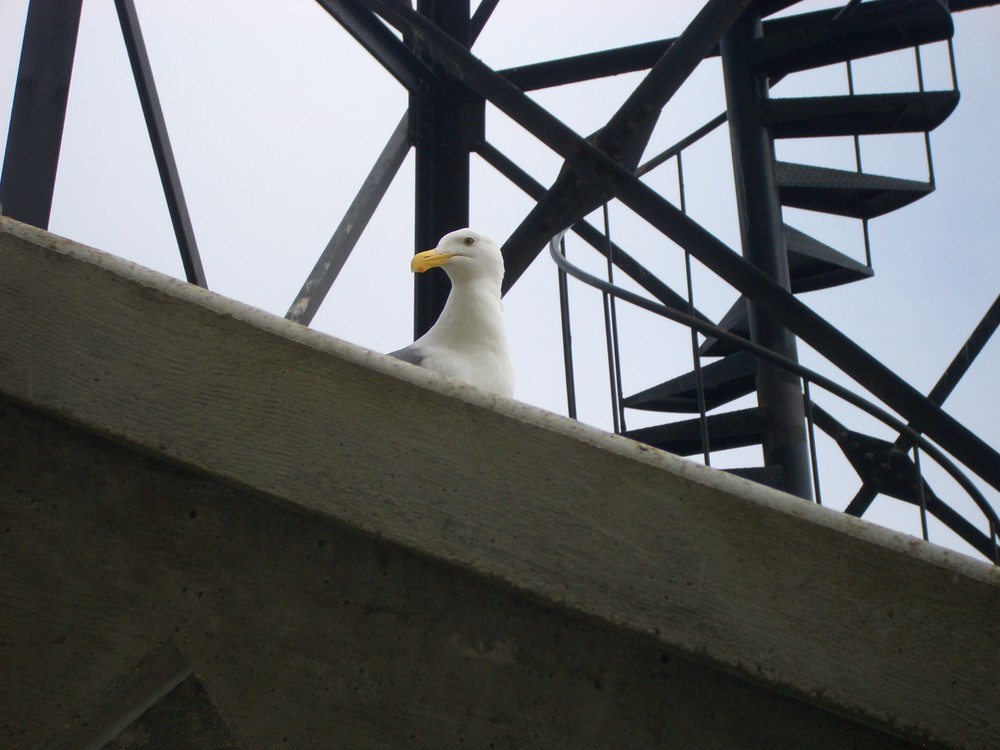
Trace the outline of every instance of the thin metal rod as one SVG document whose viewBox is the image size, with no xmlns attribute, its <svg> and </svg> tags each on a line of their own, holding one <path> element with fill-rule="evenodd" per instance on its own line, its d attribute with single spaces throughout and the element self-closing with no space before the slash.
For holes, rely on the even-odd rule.
<svg viewBox="0 0 1000 750">
<path fill-rule="evenodd" d="M 656 168 L 712 132 L 728 121 L 728 112 L 723 112 L 667 149 L 648 160 L 637 168 L 635 174 L 640 177 Z"/>
<path fill-rule="evenodd" d="M 993 554 L 993 560 L 996 565 L 1000 565 L 1000 544 L 998 544 L 998 536 L 1000 524 L 994 519 L 990 517 L 989 522 L 989 526 L 991 546 Z"/>
<path fill-rule="evenodd" d="M 612 367 L 611 378 L 614 394 L 613 401 L 617 417 L 618 431 L 623 433 L 626 429 L 624 415 L 622 380 L 616 305 L 616 299 L 609 294 L 606 299 L 608 320 L 610 330 L 609 343 L 609 349 Z M 608 203 L 603 205 L 603 214 L 608 282 L 614 284 L 614 252 L 611 236 Z"/>
<path fill-rule="evenodd" d="M 699 416 L 699 427 L 704 461 L 706 466 L 711 466 L 711 450 L 707 416 L 707 407 L 704 382 L 697 331 L 691 327 L 690 332 L 693 364 L 696 382 L 696 391 Z M 685 270 L 688 300 L 688 313 L 693 315 L 694 305 L 693 276 L 690 252 L 685 251 Z M 682 153 L 677 152 L 677 170 L 680 206 L 682 212 L 686 214 L 686 194 L 684 180 Z"/>
<path fill-rule="evenodd" d="M 872 267 L 872 257 L 868 218 L 861 219 L 862 225 L 866 264 L 870 270 Z M 856 170 L 859 174 L 863 172 L 862 160 L 860 142 L 860 135 L 854 133 L 853 140 L 856 163 Z M 852 61 L 848 59 L 846 66 L 849 95 L 854 96 L 855 90 Z"/>
<path fill-rule="evenodd" d="M 817 505 L 822 505 L 820 482 L 818 464 L 818 456 L 815 433 L 815 420 L 813 404 L 810 391 L 810 384 L 808 378 L 803 378 L 804 394 L 804 400 L 807 423 L 808 436 L 810 449 L 810 459 L 811 463 L 814 494 L 814 498 Z"/>
<path fill-rule="evenodd" d="M 914 480 L 917 486 L 920 515 L 923 539 L 929 542 L 929 537 L 927 513 L 927 506 L 924 481 L 920 463 L 920 452 L 918 447 L 914 446 L 913 451 L 915 476 Z"/>
<path fill-rule="evenodd" d="M 856 171 L 859 173 L 863 172 L 860 145 L 860 135 L 854 133 L 853 139 L 856 161 Z M 846 66 L 849 94 L 850 96 L 854 96 L 855 92 L 852 62 L 848 59 Z"/>
<path fill-rule="evenodd" d="M 32 0 L 28 6 L 15 89 L 12 103 L 0 184 L 0 206 L 4 215 L 46 230 L 49 223 L 81 13 L 82 0 Z"/>
<path fill-rule="evenodd" d="M 566 272 L 561 268 L 557 266 L 560 311 L 564 366 L 566 385 L 568 417 L 572 419 L 577 419 L 577 413 L 574 370 L 572 350 L 572 338 L 569 311 L 568 280 Z M 556 244 L 562 256 L 566 258 L 565 232 L 550 240 L 553 245 L 551 249 L 554 253 Z"/>
<path fill-rule="evenodd" d="M 869 220 L 866 218 L 862 220 L 862 228 L 865 252 L 866 264 L 869 269 L 873 269 L 873 261 L 869 228 Z"/>
<path fill-rule="evenodd" d="M 935 176 L 931 149 L 930 132 L 925 130 L 923 134 L 924 135 L 925 149 L 928 172 L 928 182 L 933 186 L 935 183 Z M 914 47 L 916 66 L 918 81 L 918 89 L 921 93 L 925 91 L 925 87 L 920 46 Z"/>
<path fill-rule="evenodd" d="M 953 41 L 950 37 L 947 41 L 947 45 L 949 56 L 949 61 L 953 90 L 954 91 L 958 91 L 957 78 L 957 68 Z"/>
<path fill-rule="evenodd" d="M 169 139 L 165 120 L 156 89 L 150 63 L 133 0 L 114 0 L 156 164 L 187 280 L 206 289 L 207 283 L 190 216 L 184 196 L 178 170 Z"/>
<path fill-rule="evenodd" d="M 353 250 L 409 152 L 410 146 L 407 133 L 408 114 L 404 114 L 311 272 L 285 316 L 289 319 L 309 326 L 311 322 Z"/>
</svg>

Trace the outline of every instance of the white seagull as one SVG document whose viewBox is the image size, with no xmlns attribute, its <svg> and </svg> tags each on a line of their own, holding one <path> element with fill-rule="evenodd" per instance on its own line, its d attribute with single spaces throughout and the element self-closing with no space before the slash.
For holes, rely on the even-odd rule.
<svg viewBox="0 0 1000 750">
<path fill-rule="evenodd" d="M 441 239 L 436 248 L 415 255 L 411 262 L 411 271 L 422 273 L 433 267 L 443 267 L 451 281 L 452 287 L 444 308 L 435 324 L 411 345 L 390 353 L 394 357 L 466 382 L 485 390 L 509 397 L 513 394 L 514 380 L 513 369 L 501 313 L 501 285 L 504 274 L 503 258 L 497 244 L 481 232 L 467 228 L 452 232 Z"/>
</svg>

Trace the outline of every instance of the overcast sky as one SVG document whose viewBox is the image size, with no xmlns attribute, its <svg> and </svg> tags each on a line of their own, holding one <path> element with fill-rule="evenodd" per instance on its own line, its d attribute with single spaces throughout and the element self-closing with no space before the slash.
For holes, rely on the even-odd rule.
<svg viewBox="0 0 1000 750">
<path fill-rule="evenodd" d="M 406 107 L 408 95 L 312 0 L 135 0 L 210 289 L 283 316 Z M 932 136 L 937 192 L 913 205 L 870 223 L 876 277 L 854 285 L 808 294 L 801 298 L 919 389 L 927 393 L 1000 290 L 1000 214 L 997 199 L 1000 7 L 956 14 L 956 55 L 962 100 L 957 110 Z M 112 0 L 85 0 L 50 230 L 174 276 L 183 276 Z M 412 337 L 412 154 L 313 323 L 316 329 L 379 352 L 399 348 Z M 503 0 L 473 51 L 494 69 L 678 35 L 698 10 L 701 3 L 616 0 L 612 24 L 605 3 L 552 0 Z M 516 398 L 558 413 L 566 413 L 555 269 L 544 253 L 504 300 L 517 376 Z M 619 311 L 625 392 L 629 394 L 692 369 L 688 331 L 621 304 Z M 739 246 L 727 133 L 724 127 L 685 154 L 688 212 L 733 249 Z M 600 294 L 574 283 L 571 292 L 580 419 L 611 429 Z M 534 94 L 536 100 L 583 135 L 603 125 L 642 78 L 637 73 Z M 725 109 L 719 61 L 704 62 L 664 111 L 647 155 L 663 149 Z M 996 385 L 1000 371 L 1000 342 L 993 341 L 947 403 L 947 410 L 993 445 L 1000 445 Z M 531 201 L 473 155 L 472 224 L 502 243 L 531 208 Z M 679 291 L 683 289 L 683 253 L 619 204 L 611 204 L 612 237 Z M 487 108 L 487 137 L 546 186 L 554 180 L 561 161 L 496 109 Z M 862 138 L 866 171 L 918 179 L 926 178 L 922 135 Z M 0 136 L 6 133 L 27 0 L 0 0 Z M 859 93 L 916 89 L 912 51 L 855 63 L 855 80 Z M 857 259 L 865 259 L 859 222 L 786 209 L 785 220 Z M 778 143 L 779 159 L 852 169 L 855 160 L 850 138 Z M 843 508 L 859 484 L 835 448 L 820 442 L 825 503 Z M 772 91 L 774 96 L 846 93 L 844 67 L 790 76 Z M 696 264 L 694 301 L 702 311 L 719 320 L 738 295 Z M 869 518 L 912 532 L 920 530 L 916 511 L 882 498 Z M 924 48 L 927 87 L 951 87 L 944 44 Z M 894 434 L 820 396 L 849 426 L 892 440 Z M 648 182 L 676 201 L 675 166 L 670 162 L 648 176 Z M 570 236 L 569 257 L 592 271 L 602 268 L 601 257 Z M 712 458 L 720 466 L 757 465 L 760 451 L 748 449 Z M 947 481 L 929 471 L 935 490 L 962 510 L 971 507 Z M 628 412 L 627 425 L 635 428 L 674 418 Z M 806 364 L 835 377 L 830 367 L 803 345 L 799 353 Z M 953 545 L 948 533 L 933 529 L 932 540 Z M 834 2 L 803 2 L 798 9 L 836 6 Z"/>
</svg>

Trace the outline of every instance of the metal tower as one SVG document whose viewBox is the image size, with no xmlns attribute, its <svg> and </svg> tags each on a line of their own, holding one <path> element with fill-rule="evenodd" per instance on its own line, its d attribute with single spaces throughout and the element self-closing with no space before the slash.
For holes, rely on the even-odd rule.
<svg viewBox="0 0 1000 750">
<path fill-rule="evenodd" d="M 951 90 L 924 90 L 920 45 L 952 42 L 952 13 L 995 4 L 989 0 L 853 0 L 826 10 L 796 14 L 789 0 L 709 0 L 678 37 L 496 71 L 469 52 L 499 1 L 418 0 L 415 8 L 396 0 L 318 0 L 319 4 L 389 71 L 409 95 L 409 108 L 286 316 L 308 326 L 412 146 L 416 156 L 415 249 L 430 247 L 443 233 L 469 224 L 470 154 L 476 153 L 530 196 L 536 204 L 504 244 L 507 291 L 546 248 L 561 270 L 604 291 L 615 431 L 674 453 L 705 456 L 738 446 L 761 445 L 762 465 L 733 472 L 820 503 L 815 434 L 820 429 L 837 442 L 862 482 L 846 512 L 861 516 L 880 493 L 919 507 L 926 538 L 928 513 L 936 517 L 987 558 L 1000 564 L 999 519 L 976 482 L 1000 490 L 1000 454 L 940 407 L 1000 323 L 1000 297 L 966 340 L 956 342 L 957 356 L 930 394 L 921 393 L 794 295 L 866 279 L 873 274 L 867 222 L 918 200 L 935 189 L 929 135 L 959 104 L 953 57 Z M 47 226 L 82 0 L 31 1 L 0 189 L 3 213 L 42 228 Z M 729 130 L 742 247 L 730 248 L 686 214 L 682 181 L 680 202 L 671 202 L 640 177 L 673 159 L 681 177 L 683 152 L 705 135 L 725 125 Z M 695 308 L 690 287 L 678 293 L 613 241 L 607 220 L 603 232 L 585 218 L 612 201 L 630 209 L 695 260 L 733 287 L 739 295 L 725 318 L 714 323 Z M 664 383 L 636 394 L 623 393 L 614 300 L 618 298 L 691 327 L 693 363 L 691 373 L 664 373 Z M 132 0 L 115 1 L 188 281 L 206 283 Z M 642 161 L 660 113 L 703 59 L 721 56 L 727 110 L 664 152 Z M 584 138 L 536 103 L 525 92 L 641 70 L 642 80 L 607 124 Z M 539 184 L 487 139 L 485 108 L 502 111 L 565 161 L 558 179 L 550 187 Z M 924 133 L 929 178 L 915 181 L 864 171 L 857 139 L 868 134 Z M 851 62 L 913 47 L 920 86 L 912 92 L 855 94 Z M 785 222 L 786 206 L 860 220 L 868 256 L 863 264 Z M 853 138 L 858 168 L 848 172 L 777 159 L 776 141 L 819 137 Z M 843 96 L 779 97 L 771 90 L 786 76 L 830 64 L 844 64 L 851 91 Z M 892 443 L 851 429 L 814 399 L 819 388 L 887 423 L 898 436 Z M 447 298 L 448 284 L 441 274 L 416 279 L 414 329 L 417 336 L 431 326 Z M 920 467 L 930 457 L 970 495 L 980 514 L 968 519 L 931 490 Z M 599 280 L 566 261 L 568 231 L 607 257 L 609 278 Z M 857 385 L 845 388 L 799 364 L 796 341 L 804 341 Z M 698 415 L 652 427 L 626 429 L 625 409 Z M 563 308 L 570 415 L 575 408 L 568 304 Z M 649 294 L 643 298 L 613 284 L 612 271 L 629 276 Z M 725 412 L 725 405 L 753 393 L 752 407 Z M 874 405 L 856 395 L 863 388 L 881 401 Z"/>
</svg>

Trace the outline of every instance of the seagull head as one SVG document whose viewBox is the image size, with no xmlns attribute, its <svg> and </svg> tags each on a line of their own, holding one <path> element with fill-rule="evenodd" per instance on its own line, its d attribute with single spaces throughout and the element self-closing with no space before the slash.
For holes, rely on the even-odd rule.
<svg viewBox="0 0 1000 750">
<path fill-rule="evenodd" d="M 494 241 L 484 234 L 473 229 L 467 228 L 449 233 L 440 240 L 436 248 L 416 254 L 411 261 L 411 271 L 421 273 L 435 267 L 443 267 L 453 283 L 484 280 L 495 281 L 498 287 L 503 278 L 504 270 L 503 258 L 499 248 Z"/>
</svg>

